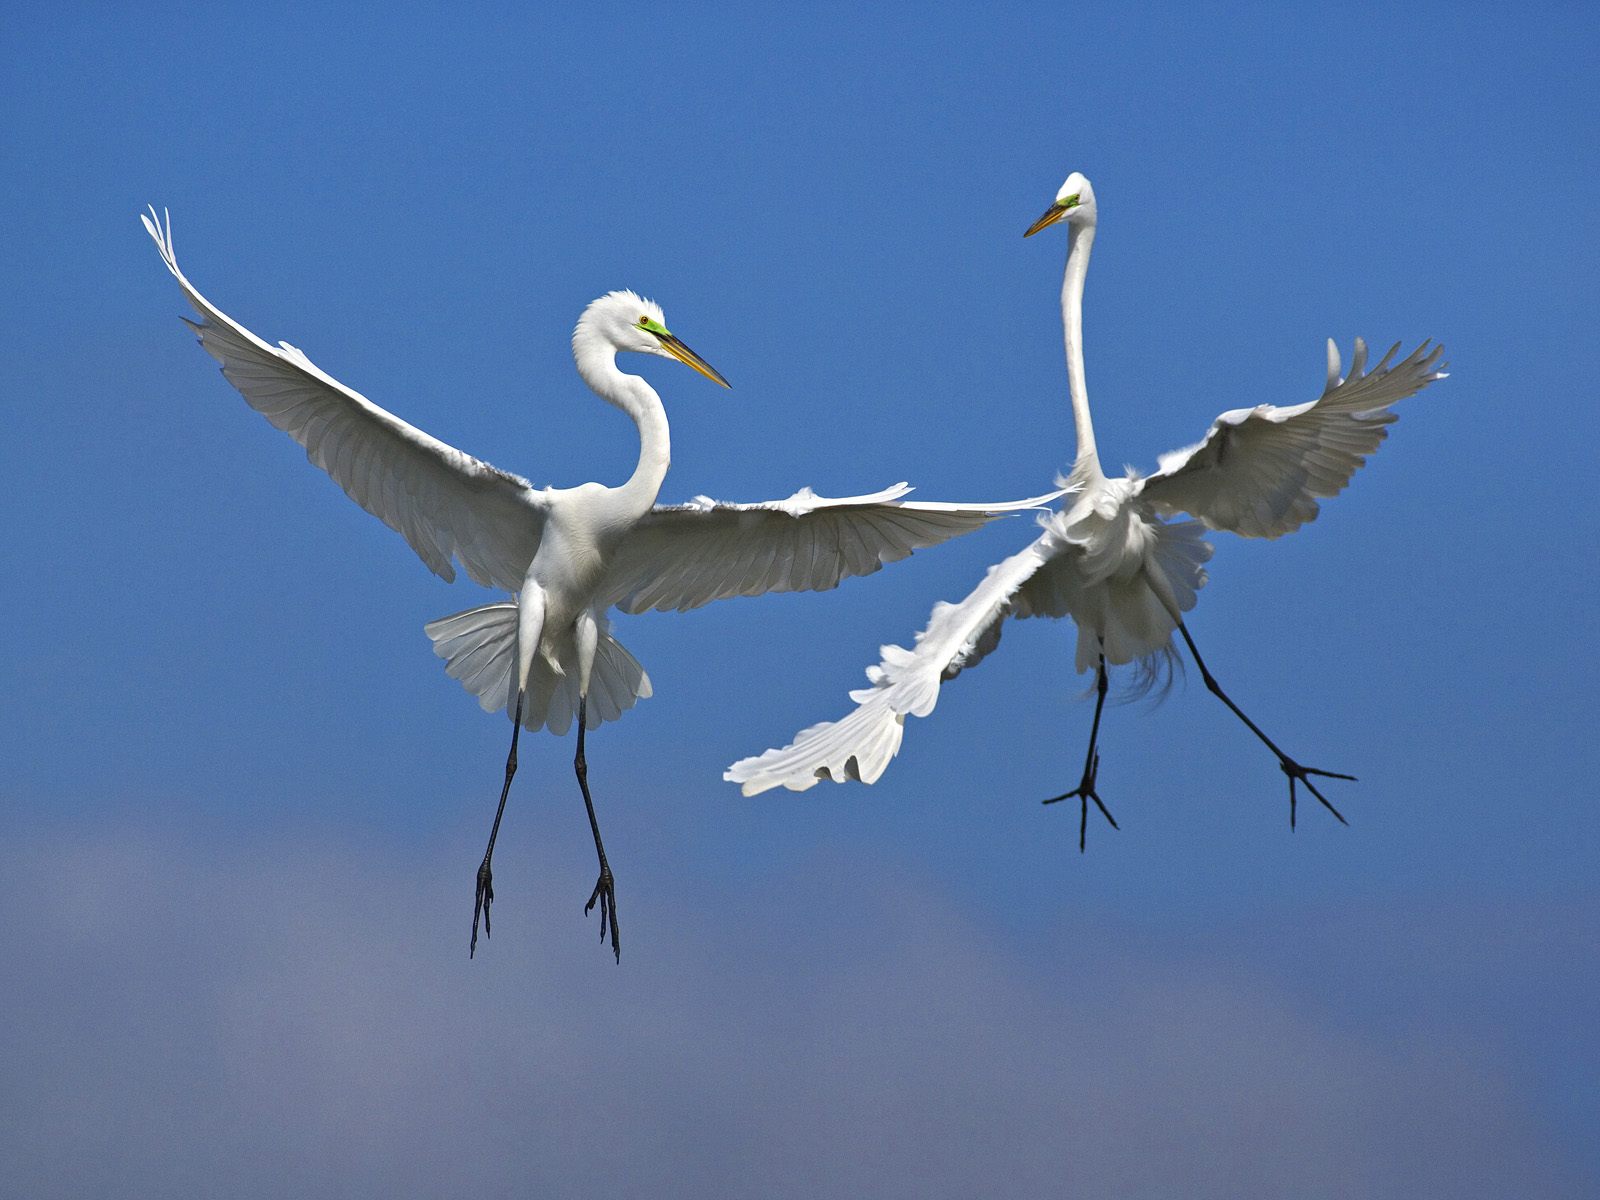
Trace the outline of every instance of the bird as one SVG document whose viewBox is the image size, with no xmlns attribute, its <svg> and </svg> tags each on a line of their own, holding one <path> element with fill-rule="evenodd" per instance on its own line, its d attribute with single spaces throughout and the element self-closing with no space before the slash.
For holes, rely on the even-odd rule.
<svg viewBox="0 0 1600 1200">
<path fill-rule="evenodd" d="M 992 567 L 963 601 L 937 604 L 911 649 L 886 644 L 879 663 L 867 671 L 869 686 L 849 693 L 857 707 L 842 719 L 805 728 L 789 745 L 732 763 L 723 776 L 749 796 L 779 786 L 802 792 L 821 780 L 876 782 L 898 752 L 907 716 L 925 717 L 934 709 L 941 685 L 995 650 L 1006 618 L 1071 617 L 1077 628 L 1075 670 L 1094 671 L 1096 700 L 1081 780 L 1075 789 L 1042 801 L 1047 805 L 1075 799 L 1080 803 L 1079 849 L 1084 850 L 1091 801 L 1114 829 L 1118 827 L 1098 790 L 1098 735 L 1108 689 L 1108 667 L 1132 665 L 1131 696 L 1170 682 L 1179 658 L 1173 635 L 1181 637 L 1208 688 L 1275 756 L 1289 783 L 1291 829 L 1295 823 L 1299 784 L 1344 824 L 1346 820 L 1313 780 L 1355 777 L 1302 765 L 1280 748 L 1225 692 L 1205 663 L 1184 621 L 1207 578 L 1205 565 L 1213 552 L 1205 531 L 1228 531 L 1246 537 L 1275 538 L 1300 528 L 1319 514 L 1318 498 L 1338 494 L 1385 437 L 1395 404 L 1445 376 L 1439 347 L 1425 342 L 1397 362 L 1398 343 L 1369 371 L 1366 344 L 1358 337 L 1347 376 L 1334 341 L 1327 343 L 1327 379 L 1319 398 L 1285 408 L 1263 403 L 1222 413 L 1199 443 L 1161 456 L 1157 471 L 1109 478 L 1100 465 L 1089 406 L 1082 344 L 1082 298 L 1098 218 L 1094 190 L 1084 174 L 1072 172 L 1025 238 L 1059 223 L 1068 225 L 1068 251 L 1061 296 L 1069 392 L 1078 449 L 1070 473 L 1057 482 L 1072 489 L 1062 506 L 1039 517 L 1042 532 L 1031 544 Z"/>
<path fill-rule="evenodd" d="M 1010 514 L 1044 507 L 1062 492 L 995 504 L 908 501 L 906 482 L 860 497 L 829 498 L 804 487 L 784 500 L 735 504 L 699 496 L 682 505 L 656 504 L 670 461 L 669 426 L 660 396 L 642 377 L 621 371 L 616 360 L 622 352 L 676 360 L 725 389 L 729 381 L 668 329 L 662 307 L 629 290 L 611 291 L 586 306 L 572 334 L 572 351 L 581 381 L 635 421 L 641 445 L 637 468 L 623 484 L 540 489 L 415 428 L 320 369 L 296 346 L 266 342 L 208 302 L 178 267 L 169 215 L 151 208 L 140 219 L 200 320 L 185 320 L 248 404 L 295 441 L 355 502 L 401 535 L 434 574 L 453 582 L 459 564 L 477 584 L 510 593 L 510 597 L 428 622 L 424 629 L 448 672 L 489 711 L 511 715 L 512 737 L 496 812 L 476 881 L 469 957 L 475 955 L 480 917 L 489 937 L 493 851 L 517 764 L 518 733 L 543 728 L 560 737 L 577 724 L 575 765 L 600 869 L 584 912 L 600 904 L 600 935 L 621 962 L 614 876 L 606 856 L 589 785 L 584 735 L 653 694 L 644 668 L 612 635 L 608 611 L 689 610 L 725 597 L 827 589 Z"/>
</svg>

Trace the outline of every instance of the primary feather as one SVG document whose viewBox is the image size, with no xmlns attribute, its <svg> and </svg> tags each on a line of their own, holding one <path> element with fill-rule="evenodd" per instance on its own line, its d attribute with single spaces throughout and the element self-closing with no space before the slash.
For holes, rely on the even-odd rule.
<svg viewBox="0 0 1600 1200">
<path fill-rule="evenodd" d="M 1387 435 L 1386 427 L 1398 418 L 1390 407 L 1445 375 L 1438 367 L 1443 348 L 1424 342 L 1397 364 L 1389 365 L 1400 348 L 1397 342 L 1370 372 L 1364 371 L 1368 347 L 1357 337 L 1349 377 L 1341 377 L 1339 349 L 1328 339 L 1328 381 L 1319 399 L 1289 407 L 1264 405 L 1222 413 L 1200 443 L 1160 456 L 1159 470 L 1142 480 L 1141 495 L 1162 515 L 1187 512 L 1212 528 L 1251 537 L 1277 538 L 1314 519 L 1320 510 L 1317 500 L 1338 494 Z"/>
<path fill-rule="evenodd" d="M 169 270 L 202 320 L 191 323 L 203 348 L 220 363 L 224 375 L 254 409 L 301 445 L 312 463 L 329 474 L 354 501 L 404 537 L 431 571 L 448 581 L 455 580 L 454 558 L 479 585 L 517 590 L 536 552 L 546 513 L 545 495 L 524 480 L 452 447 L 414 427 L 321 371 L 299 350 L 283 341 L 274 347 L 217 309 L 192 285 L 177 264 L 169 221 L 158 223 L 153 209 L 141 218 Z"/>
</svg>

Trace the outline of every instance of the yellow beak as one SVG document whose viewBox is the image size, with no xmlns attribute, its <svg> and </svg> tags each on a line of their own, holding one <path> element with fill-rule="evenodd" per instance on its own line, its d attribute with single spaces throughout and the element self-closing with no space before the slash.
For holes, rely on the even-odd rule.
<svg viewBox="0 0 1600 1200">
<path fill-rule="evenodd" d="M 670 355 L 721 386 L 731 389 L 731 384 L 714 368 L 700 356 L 674 335 L 657 333 L 656 335 L 663 349 Z"/>
<path fill-rule="evenodd" d="M 1025 238 L 1043 230 L 1065 218 L 1070 210 L 1066 205 L 1054 204 L 1023 233 Z"/>
</svg>

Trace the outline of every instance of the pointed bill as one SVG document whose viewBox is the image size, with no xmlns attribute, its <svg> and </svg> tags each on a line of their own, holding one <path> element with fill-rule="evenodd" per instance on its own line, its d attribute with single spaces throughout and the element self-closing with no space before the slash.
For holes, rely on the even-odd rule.
<svg viewBox="0 0 1600 1200">
<path fill-rule="evenodd" d="M 1065 218 L 1070 210 L 1070 206 L 1057 202 L 1044 212 L 1026 231 L 1023 236 L 1029 237 L 1054 224 Z"/>
<path fill-rule="evenodd" d="M 726 388 L 731 388 L 731 384 L 714 368 L 678 338 L 670 333 L 652 330 L 663 348 L 668 354 L 697 371 L 714 382 Z"/>
</svg>

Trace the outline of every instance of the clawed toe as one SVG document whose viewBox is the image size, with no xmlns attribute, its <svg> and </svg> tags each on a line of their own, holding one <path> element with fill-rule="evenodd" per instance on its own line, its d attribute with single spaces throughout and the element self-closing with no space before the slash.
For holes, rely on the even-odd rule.
<svg viewBox="0 0 1600 1200">
<path fill-rule="evenodd" d="M 1311 776 L 1355 781 L 1356 777 L 1352 775 L 1305 767 L 1285 757 L 1280 759 L 1280 768 L 1289 779 L 1291 829 L 1296 827 L 1298 798 L 1296 789 L 1297 783 L 1302 785 L 1342 824 L 1349 825 L 1347 821 L 1339 811 L 1322 793 L 1311 780 Z"/>
<path fill-rule="evenodd" d="M 600 908 L 600 938 L 603 945 L 609 935 L 617 961 L 620 965 L 620 948 L 613 877 L 608 868 L 603 867 L 594 889 L 584 908 L 586 916 L 599 902 Z"/>
<path fill-rule="evenodd" d="M 1092 801 L 1113 829 L 1121 829 L 1097 793 L 1096 788 L 1099 760 L 1099 754 L 1095 753 L 1078 788 L 1058 796 L 1046 799 L 1041 804 L 1048 805 L 1074 798 L 1080 799 L 1080 853 L 1085 852 L 1088 803 Z"/>
<path fill-rule="evenodd" d="M 475 957 L 479 920 L 481 914 L 485 938 L 490 937 L 490 912 L 494 896 L 492 886 L 492 875 L 489 862 L 486 858 L 477 874 L 475 904 L 469 958 Z"/>
</svg>

